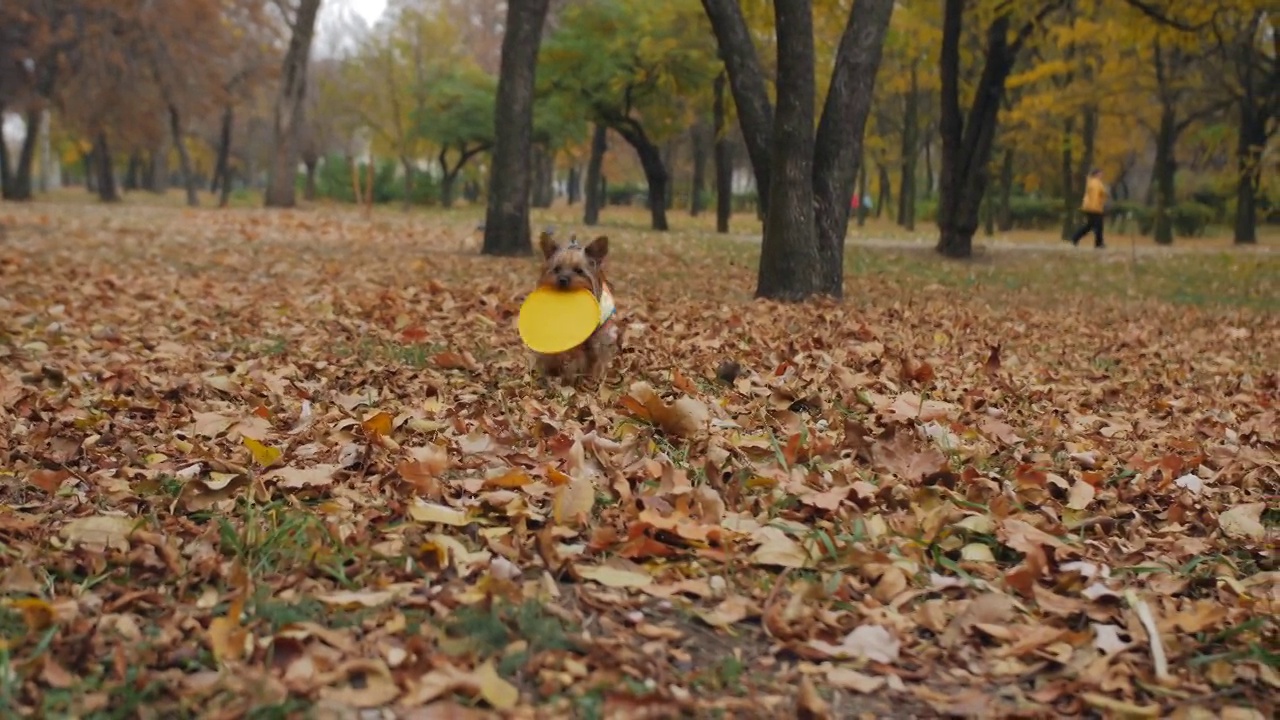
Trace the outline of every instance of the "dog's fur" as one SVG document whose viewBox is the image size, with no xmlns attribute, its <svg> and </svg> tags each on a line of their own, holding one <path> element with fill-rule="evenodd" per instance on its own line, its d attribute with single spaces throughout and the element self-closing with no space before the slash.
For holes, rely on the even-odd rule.
<svg viewBox="0 0 1280 720">
<path fill-rule="evenodd" d="M 549 233 L 543 232 L 539 239 L 539 249 L 545 259 L 537 285 L 559 290 L 588 289 L 599 299 L 606 285 L 605 264 L 609 243 L 607 236 L 600 236 L 583 248 L 572 236 L 566 245 L 559 244 Z M 536 369 L 545 377 L 557 376 L 565 381 L 574 382 L 584 374 L 597 381 L 602 381 L 609 364 L 617 353 L 621 342 L 620 329 L 612 315 L 605 323 L 595 330 L 591 336 L 579 346 L 564 352 L 550 355 L 536 354 Z"/>
</svg>

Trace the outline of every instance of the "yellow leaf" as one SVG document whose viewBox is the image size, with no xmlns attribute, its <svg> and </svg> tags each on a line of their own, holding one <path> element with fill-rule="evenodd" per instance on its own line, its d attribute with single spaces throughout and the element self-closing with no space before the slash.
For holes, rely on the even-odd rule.
<svg viewBox="0 0 1280 720">
<path fill-rule="evenodd" d="M 414 520 L 421 523 L 437 523 L 451 526 L 462 527 L 470 524 L 476 521 L 465 511 L 440 504 L 423 501 L 416 498 L 414 503 L 409 506 L 408 515 Z"/>
<path fill-rule="evenodd" d="M 392 432 L 394 419 L 392 415 L 384 411 L 380 411 L 366 417 L 361 425 L 366 434 L 373 436 L 384 436 L 388 435 Z"/>
<path fill-rule="evenodd" d="M 263 444 L 259 441 L 249 437 L 243 437 L 242 442 L 250 451 L 253 461 L 261 467 L 266 468 L 271 467 L 282 457 L 283 453 L 281 449 Z"/>
<path fill-rule="evenodd" d="M 557 488 L 552 502 L 553 520 L 559 524 L 580 523 L 585 521 L 590 515 L 595 503 L 595 489 L 593 484 L 588 478 L 572 477 L 568 483 Z"/>
<path fill-rule="evenodd" d="M 127 552 L 130 546 L 128 536 L 132 531 L 135 521 L 129 518 L 120 516 L 97 515 L 80 518 L 70 521 L 60 529 L 59 535 L 74 545 L 86 545 L 98 547 L 103 549 L 110 548 Z"/>
<path fill-rule="evenodd" d="M 476 684 L 482 698 L 497 710 L 507 710 L 513 708 L 519 700 L 519 690 L 513 685 L 504 679 L 497 673 L 492 660 L 488 660 L 475 670 L 472 677 Z"/>
<path fill-rule="evenodd" d="M 638 568 L 634 569 L 617 565 L 602 565 L 600 566 L 580 566 L 576 568 L 578 575 L 586 579 L 595 581 L 607 587 L 620 588 L 637 588 L 649 585 L 653 582 L 652 576 Z"/>
</svg>

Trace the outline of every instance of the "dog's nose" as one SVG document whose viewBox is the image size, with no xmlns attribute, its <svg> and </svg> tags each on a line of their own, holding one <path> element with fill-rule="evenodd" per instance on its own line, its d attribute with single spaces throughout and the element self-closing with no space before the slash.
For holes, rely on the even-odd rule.
<svg viewBox="0 0 1280 720">
<path fill-rule="evenodd" d="M 568 289 L 570 282 L 569 276 L 560 275 L 557 279 L 557 283 L 558 287 L 562 289 Z"/>
</svg>

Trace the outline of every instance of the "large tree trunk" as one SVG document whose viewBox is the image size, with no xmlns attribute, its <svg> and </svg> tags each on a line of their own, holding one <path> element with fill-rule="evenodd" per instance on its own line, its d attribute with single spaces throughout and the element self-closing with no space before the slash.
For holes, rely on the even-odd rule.
<svg viewBox="0 0 1280 720">
<path fill-rule="evenodd" d="M 918 58 L 913 58 L 909 69 L 910 86 L 906 97 L 902 137 L 898 219 L 898 224 L 909 231 L 914 230 L 916 197 L 916 161 L 918 153 L 919 133 L 919 115 Z"/>
<path fill-rule="evenodd" d="M 823 290 L 825 269 L 818 247 L 814 214 L 814 115 L 815 95 L 814 66 L 815 61 L 811 5 L 807 2 L 776 2 L 774 6 L 777 42 L 777 86 L 780 90 L 773 125 L 773 150 L 770 161 L 771 181 L 756 292 L 757 297 L 792 301 L 804 299 Z"/>
<path fill-rule="evenodd" d="M 120 198 L 115 180 L 113 163 L 105 131 L 99 131 L 96 137 L 94 146 L 96 185 L 97 192 L 100 200 L 109 203 L 118 202 Z"/>
<path fill-rule="evenodd" d="M 7 143 L 3 142 L 3 138 L 0 134 L 0 198 L 9 199 L 12 192 L 12 175 L 8 150 Z M 0 118 L 3 118 L 5 111 L 4 103 L 0 103 Z"/>
<path fill-rule="evenodd" d="M 666 171 L 667 175 L 667 182 L 665 183 L 664 198 L 664 206 L 666 210 L 672 210 L 674 202 L 675 169 L 676 151 L 676 143 L 674 137 L 663 144 L 660 154 L 662 164 Z"/>
<path fill-rule="evenodd" d="M 857 0 L 852 6 L 838 47 L 831 79 L 815 138 L 813 163 L 815 219 L 823 276 L 820 292 L 838 298 L 843 297 L 844 249 L 848 228 L 851 195 L 861 163 L 865 128 L 874 95 L 874 85 L 881 60 L 884 40 L 894 7 L 894 0 Z"/>
<path fill-rule="evenodd" d="M 305 118 L 305 91 L 310 52 L 320 0 L 299 0 L 298 10 L 292 24 L 292 33 L 283 63 L 279 94 L 276 100 L 273 118 L 272 146 L 265 199 L 265 207 L 292 207 L 296 205 L 296 176 L 300 152 L 299 141 Z"/>
<path fill-rule="evenodd" d="M 752 37 L 738 0 L 701 0 L 717 39 L 719 50 L 727 71 L 730 88 L 739 118 L 739 123 L 756 182 L 759 206 L 762 210 L 767 207 L 770 190 L 774 112 L 770 102 L 765 82 L 765 76 L 757 55 Z"/>
<path fill-rule="evenodd" d="M 5 195 L 6 199 L 23 201 L 33 199 L 33 177 L 35 153 L 39 132 L 39 126 L 41 115 L 40 109 L 28 109 L 24 117 L 26 132 L 20 150 L 16 168 L 9 171 Z"/>
<path fill-rule="evenodd" d="M 1042 6 L 1036 17 L 1022 26 L 1010 43 L 1010 7 L 990 21 L 987 29 L 984 65 L 967 117 L 962 117 L 959 101 L 960 56 L 959 51 L 965 0 L 945 0 L 940 58 L 942 163 L 939 201 L 937 217 L 940 235 L 936 250 L 947 257 L 966 258 L 972 255 L 972 238 L 978 227 L 981 203 L 988 181 L 988 169 L 1005 84 L 1023 43 L 1042 19 L 1067 1 L 1057 0 Z"/>
<path fill-rule="evenodd" d="M 529 214 L 532 139 L 533 133 L 533 101 L 536 67 L 542 32 L 550 0 L 508 0 L 505 28 L 501 53 L 501 67 L 496 96 L 495 137 L 482 253 L 490 255 L 532 255 Z"/>
<path fill-rule="evenodd" d="M 603 181 L 601 174 L 603 158 L 607 148 L 607 136 L 608 128 L 602 123 L 596 123 L 594 127 L 586 175 L 586 186 L 584 216 L 584 225 L 593 226 L 598 223 L 599 213 L 605 200 Z"/>
<path fill-rule="evenodd" d="M 713 125 L 714 139 L 714 158 L 717 205 L 717 233 L 728 233 L 732 211 L 732 175 L 733 171 L 732 152 L 732 145 L 729 139 L 726 125 L 725 90 L 727 79 L 724 72 L 720 72 L 714 83 Z"/>
<path fill-rule="evenodd" d="M 1262 155 L 1267 142 L 1267 130 L 1265 122 L 1258 112 L 1252 97 L 1247 95 L 1239 104 L 1239 123 L 1236 156 L 1237 169 L 1236 214 L 1234 221 L 1234 243 L 1239 244 L 1257 244 L 1257 199 L 1261 185 Z"/>
<path fill-rule="evenodd" d="M 691 216 L 697 216 L 703 211 L 708 158 L 711 153 L 710 129 L 703 119 L 695 124 L 691 132 L 692 159 L 693 163 L 691 182 L 689 211 Z"/>
<path fill-rule="evenodd" d="M 196 208 L 199 204 L 198 190 L 190 156 L 184 141 L 179 111 L 175 104 L 170 103 L 168 107 L 169 124 L 171 135 L 179 154 L 180 170 L 186 194 L 186 201 L 188 206 Z"/>
</svg>

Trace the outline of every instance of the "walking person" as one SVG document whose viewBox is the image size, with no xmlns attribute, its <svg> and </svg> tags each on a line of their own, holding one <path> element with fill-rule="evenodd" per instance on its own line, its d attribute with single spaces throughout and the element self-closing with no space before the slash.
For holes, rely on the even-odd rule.
<svg viewBox="0 0 1280 720">
<path fill-rule="evenodd" d="M 1085 217 L 1085 224 L 1074 233 L 1070 240 L 1074 247 L 1078 244 L 1080 239 L 1089 232 L 1093 232 L 1095 240 L 1095 248 L 1100 249 L 1104 248 L 1104 213 L 1108 191 L 1101 178 L 1102 173 L 1100 169 L 1094 167 L 1089 174 L 1083 199 L 1081 209 Z"/>
</svg>

